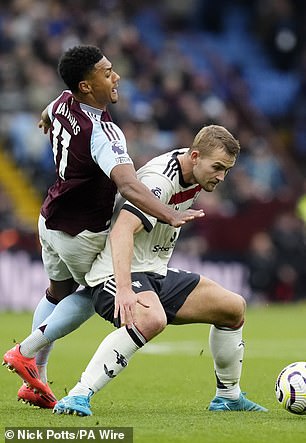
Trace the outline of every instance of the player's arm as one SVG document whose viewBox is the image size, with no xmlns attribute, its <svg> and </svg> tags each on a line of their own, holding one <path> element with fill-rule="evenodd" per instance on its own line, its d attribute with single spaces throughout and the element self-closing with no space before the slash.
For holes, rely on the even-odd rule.
<svg viewBox="0 0 306 443">
<path fill-rule="evenodd" d="M 47 134 L 51 126 L 51 122 L 50 118 L 48 114 L 48 107 L 47 107 L 42 111 L 41 116 L 41 118 L 38 124 L 39 128 L 43 128 L 44 134 Z"/>
<path fill-rule="evenodd" d="M 136 304 L 138 300 L 138 295 L 132 290 L 131 269 L 134 245 L 134 234 L 140 231 L 143 227 L 141 220 L 131 212 L 122 209 L 109 235 L 111 247 L 114 272 L 116 283 L 116 291 L 114 316 L 115 322 L 119 315 L 122 324 L 126 324 L 129 328 L 133 323 L 136 324 L 135 313 L 136 315 Z"/>
<path fill-rule="evenodd" d="M 189 221 L 203 216 L 204 214 L 202 210 L 194 210 L 190 209 L 180 212 L 164 204 L 144 185 L 137 179 L 136 173 L 133 165 L 128 164 L 114 166 L 111 172 L 111 178 L 116 184 L 121 195 L 141 210 L 146 213 L 175 227 L 179 227 Z"/>
</svg>

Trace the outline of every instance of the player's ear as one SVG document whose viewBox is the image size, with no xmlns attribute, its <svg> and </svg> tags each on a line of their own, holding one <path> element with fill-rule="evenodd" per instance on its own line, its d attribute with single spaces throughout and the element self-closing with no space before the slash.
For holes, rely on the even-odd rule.
<svg viewBox="0 0 306 443">
<path fill-rule="evenodd" d="M 84 80 L 80 82 L 79 83 L 79 91 L 82 93 L 86 94 L 90 92 L 91 92 L 91 87 L 89 83 L 85 80 Z"/>
<path fill-rule="evenodd" d="M 194 165 L 195 164 L 196 164 L 198 159 L 200 156 L 199 150 L 195 149 L 196 150 L 192 150 L 191 154 L 189 155 L 191 155 L 191 159 Z"/>
</svg>

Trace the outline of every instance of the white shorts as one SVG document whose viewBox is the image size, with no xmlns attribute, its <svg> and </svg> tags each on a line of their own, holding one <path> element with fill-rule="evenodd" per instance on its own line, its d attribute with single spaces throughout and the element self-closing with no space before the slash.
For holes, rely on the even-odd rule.
<svg viewBox="0 0 306 443">
<path fill-rule="evenodd" d="M 96 233 L 85 230 L 74 237 L 62 231 L 46 229 L 44 216 L 40 215 L 38 222 L 39 239 L 42 247 L 42 260 L 49 279 L 57 281 L 61 281 L 73 278 L 79 285 L 87 286 L 84 276 L 89 270 L 98 253 L 104 249 L 108 231 Z"/>
</svg>

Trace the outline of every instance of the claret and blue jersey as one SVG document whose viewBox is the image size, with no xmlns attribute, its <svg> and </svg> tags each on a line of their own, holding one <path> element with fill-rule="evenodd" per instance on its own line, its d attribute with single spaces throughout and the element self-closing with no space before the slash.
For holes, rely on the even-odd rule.
<svg viewBox="0 0 306 443">
<path fill-rule="evenodd" d="M 111 171 L 116 165 L 126 163 L 133 164 L 128 154 L 125 136 L 117 125 L 113 123 L 109 113 L 89 106 L 76 101 L 70 91 L 65 91 L 49 105 L 48 112 L 52 125 L 50 132 L 50 137 L 56 166 L 57 178 L 55 184 L 51 187 L 40 211 L 46 220 L 46 226 L 50 229 L 63 231 L 71 235 L 75 235 L 85 230 L 93 232 L 101 232 L 109 227 L 117 190 L 115 183 L 110 178 Z"/>
</svg>

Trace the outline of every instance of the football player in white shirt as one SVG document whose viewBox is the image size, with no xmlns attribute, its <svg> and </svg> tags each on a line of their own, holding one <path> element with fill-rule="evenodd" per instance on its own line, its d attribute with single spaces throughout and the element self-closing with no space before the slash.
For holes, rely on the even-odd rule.
<svg viewBox="0 0 306 443">
<path fill-rule="evenodd" d="M 240 381 L 244 348 L 242 333 L 246 303 L 243 297 L 200 275 L 167 267 L 180 230 L 165 224 L 139 210 L 129 202 L 125 202 L 107 240 L 106 246 L 95 261 L 86 276 L 87 283 L 93 287 L 92 293 L 95 310 L 103 317 L 119 327 L 104 339 L 74 388 L 54 408 L 54 413 L 63 414 L 91 415 L 90 398 L 124 369 L 135 352 L 164 329 L 167 324 L 207 323 L 211 325 L 209 343 L 213 358 L 217 384 L 216 395 L 209 405 L 210 411 L 266 411 L 266 409 L 245 397 L 240 388 Z M 180 210 L 190 208 L 201 189 L 211 193 L 235 164 L 240 149 L 239 142 L 222 126 L 211 125 L 201 129 L 190 148 L 170 152 L 152 160 L 139 170 L 138 178 L 165 203 Z"/>
</svg>

